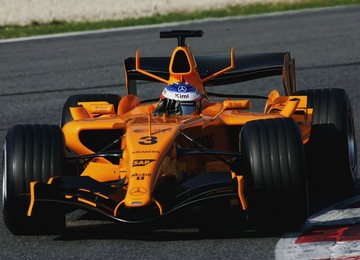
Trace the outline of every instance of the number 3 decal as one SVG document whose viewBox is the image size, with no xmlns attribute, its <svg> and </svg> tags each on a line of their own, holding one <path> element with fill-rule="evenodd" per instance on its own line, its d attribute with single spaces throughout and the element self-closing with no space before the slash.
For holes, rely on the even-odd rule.
<svg viewBox="0 0 360 260">
<path fill-rule="evenodd" d="M 157 137 L 155 136 L 144 136 L 140 138 L 139 144 L 144 145 L 152 145 L 157 143 Z"/>
</svg>

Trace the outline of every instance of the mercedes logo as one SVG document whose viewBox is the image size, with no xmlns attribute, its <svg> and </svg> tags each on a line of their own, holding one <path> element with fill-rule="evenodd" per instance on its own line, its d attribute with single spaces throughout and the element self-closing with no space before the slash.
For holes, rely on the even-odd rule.
<svg viewBox="0 0 360 260">
<path fill-rule="evenodd" d="M 178 92 L 183 92 L 181 93 L 187 92 L 187 87 L 182 85 L 178 87 Z"/>
<path fill-rule="evenodd" d="M 130 191 L 130 194 L 135 196 L 139 196 L 145 194 L 147 191 L 147 189 L 142 187 L 134 187 L 136 188 L 132 188 Z"/>
</svg>

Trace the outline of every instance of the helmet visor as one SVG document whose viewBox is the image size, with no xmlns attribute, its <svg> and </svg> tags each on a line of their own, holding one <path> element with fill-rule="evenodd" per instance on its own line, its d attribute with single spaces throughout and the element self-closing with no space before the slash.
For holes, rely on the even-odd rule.
<svg viewBox="0 0 360 260">
<path fill-rule="evenodd" d="M 197 102 L 181 102 L 181 107 L 182 115 L 189 115 L 193 113 L 198 111 L 198 109 Z"/>
</svg>

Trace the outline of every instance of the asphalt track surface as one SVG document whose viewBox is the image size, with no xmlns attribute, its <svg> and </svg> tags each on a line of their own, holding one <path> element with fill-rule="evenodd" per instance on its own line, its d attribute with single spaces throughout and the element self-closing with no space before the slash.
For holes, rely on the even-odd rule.
<svg viewBox="0 0 360 260">
<path fill-rule="evenodd" d="M 228 54 L 231 47 L 235 47 L 235 53 L 252 53 L 289 51 L 296 60 L 298 89 L 326 88 L 345 88 L 351 97 L 355 116 L 357 141 L 360 141 L 360 94 L 359 90 L 360 74 L 360 5 L 351 7 L 327 9 L 248 18 L 198 22 L 164 27 L 141 28 L 75 36 L 4 42 L 0 43 L 0 141 L 2 147 L 7 129 L 13 125 L 27 123 L 58 124 L 63 104 L 68 96 L 81 93 L 117 93 L 124 95 L 124 79 L 122 65 L 122 59 L 135 54 L 136 49 L 140 47 L 142 56 L 170 55 L 176 43 L 174 39 L 159 39 L 159 31 L 170 29 L 202 29 L 206 32 L 202 39 L 188 39 L 197 55 Z M 279 240 L 284 234 L 262 234 L 251 232 L 239 232 L 232 228 L 220 235 L 200 233 L 192 229 L 160 230 L 156 232 L 132 232 L 110 222 L 100 221 L 80 212 L 69 216 L 67 233 L 59 236 L 15 236 L 11 234 L 0 219 L 0 259 L 186 259 L 274 259 L 276 246 Z M 274 79 L 267 79 L 237 87 L 228 86 L 219 90 L 224 93 L 267 94 L 278 82 Z M 335 202 L 325 198 L 311 201 L 311 211 L 315 214 Z M 158 97 L 160 93 L 156 85 L 142 84 L 146 97 Z"/>
</svg>

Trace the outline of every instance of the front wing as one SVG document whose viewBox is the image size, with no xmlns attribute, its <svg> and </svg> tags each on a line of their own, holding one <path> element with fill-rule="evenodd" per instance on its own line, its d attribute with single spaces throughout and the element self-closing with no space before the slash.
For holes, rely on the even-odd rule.
<svg viewBox="0 0 360 260">
<path fill-rule="evenodd" d="M 61 203 L 71 205 L 76 208 L 97 212 L 115 220 L 128 223 L 142 223 L 151 222 L 182 209 L 186 209 L 213 199 L 235 199 L 243 205 L 243 209 L 247 209 L 244 205 L 244 193 L 243 189 L 242 176 L 236 176 L 230 173 L 203 173 L 186 181 L 176 187 L 176 193 L 164 201 L 154 199 L 154 203 L 144 208 L 126 208 L 123 203 L 126 193 L 126 189 L 121 182 L 112 184 L 99 182 L 87 176 L 67 177 L 57 177 L 50 179 L 48 183 L 36 182 L 31 182 L 31 197 L 28 215 L 30 216 L 38 204 L 49 203 Z"/>
</svg>

